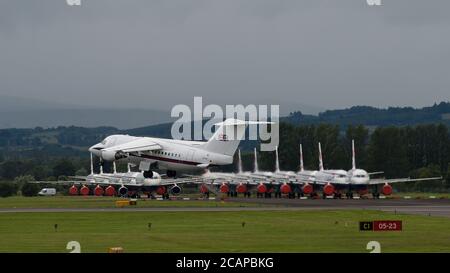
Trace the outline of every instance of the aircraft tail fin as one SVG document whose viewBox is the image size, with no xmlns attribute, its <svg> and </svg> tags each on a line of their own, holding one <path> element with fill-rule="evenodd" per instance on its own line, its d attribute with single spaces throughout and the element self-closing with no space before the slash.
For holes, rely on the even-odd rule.
<svg viewBox="0 0 450 273">
<path fill-rule="evenodd" d="M 90 155 L 90 171 L 92 176 L 94 173 L 93 160 L 93 156 L 91 152 Z"/>
<path fill-rule="evenodd" d="M 278 146 L 276 146 L 275 154 L 276 156 L 275 168 L 275 172 L 278 172 L 276 173 L 280 172 L 279 156 L 278 150 Z"/>
<path fill-rule="evenodd" d="M 230 118 L 222 122 L 215 124 L 218 128 L 212 137 L 204 144 L 202 146 L 203 149 L 214 153 L 218 153 L 226 155 L 233 156 L 237 149 L 241 140 L 245 137 L 245 130 L 248 125 L 259 124 L 273 124 L 270 122 L 244 121 L 236 119 Z"/>
<path fill-rule="evenodd" d="M 355 150 L 354 140 L 352 138 L 352 170 L 355 170 L 356 168 Z"/>
<path fill-rule="evenodd" d="M 255 146 L 254 151 L 254 172 L 257 173 L 259 172 L 258 161 L 257 154 L 257 150 Z"/>
<path fill-rule="evenodd" d="M 302 148 L 302 144 L 300 144 L 300 171 L 303 172 L 304 170 L 304 166 L 303 155 Z"/>
<path fill-rule="evenodd" d="M 319 141 L 319 171 L 323 171 L 324 169 L 323 165 L 322 152 L 321 148 L 321 144 Z"/>
</svg>

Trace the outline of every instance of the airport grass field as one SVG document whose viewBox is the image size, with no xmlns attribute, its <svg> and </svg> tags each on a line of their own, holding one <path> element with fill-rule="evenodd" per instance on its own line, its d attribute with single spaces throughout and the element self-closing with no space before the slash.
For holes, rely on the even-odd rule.
<svg viewBox="0 0 450 273">
<path fill-rule="evenodd" d="M 116 207 L 115 201 L 122 200 L 128 200 L 120 198 L 114 197 L 78 196 L 60 196 L 38 197 L 31 197 L 13 196 L 15 197 L 0 198 L 0 208 L 112 208 Z M 155 200 L 138 200 L 136 207 L 138 208 L 155 207 L 240 207 L 259 206 L 255 204 L 236 202 L 227 202 L 204 200 L 192 200 L 188 202 L 184 201 L 170 200 L 165 200 L 161 201 Z"/>
<path fill-rule="evenodd" d="M 367 253 L 366 246 L 368 242 L 373 240 L 381 242 L 381 252 L 450 252 L 450 219 L 446 218 L 409 215 L 403 215 L 367 210 L 331 211 L 268 211 L 210 212 L 128 212 L 119 210 L 118 212 L 59 212 L 37 213 L 0 213 L 0 252 L 69 252 L 66 248 L 68 241 L 78 241 L 81 245 L 81 252 L 107 252 L 110 247 L 123 247 L 124 252 L 299 252 L 360 252 Z M 358 222 L 371 220 L 403 220 L 403 231 L 393 232 L 358 231 Z M 55 223 L 59 227 L 55 231 Z"/>
</svg>

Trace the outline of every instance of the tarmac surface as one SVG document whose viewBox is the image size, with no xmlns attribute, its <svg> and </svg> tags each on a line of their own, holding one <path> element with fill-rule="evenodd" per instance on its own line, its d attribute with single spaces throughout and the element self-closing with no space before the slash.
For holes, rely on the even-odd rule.
<svg viewBox="0 0 450 273">
<path fill-rule="evenodd" d="M 442 216 L 450 218 L 450 199 L 354 199 L 350 200 L 344 199 L 317 199 L 313 200 L 309 199 L 305 200 L 297 199 L 262 199 L 264 198 L 259 199 L 234 199 L 237 201 L 250 203 L 283 206 L 286 208 L 299 208 L 305 210 L 341 210 L 360 209 L 364 210 L 369 209 L 376 210 L 399 213 L 420 214 L 430 216 Z"/>
<path fill-rule="evenodd" d="M 196 211 L 200 212 L 205 211 L 302 211 L 339 210 L 376 210 L 399 213 L 416 214 L 431 216 L 441 216 L 450 218 L 450 199 L 380 199 L 376 200 L 372 199 L 347 200 L 323 199 L 310 200 L 294 199 L 261 199 L 253 198 L 249 199 L 239 198 L 228 199 L 228 202 L 240 202 L 251 203 L 255 205 L 250 207 L 189 207 L 189 201 L 186 201 L 186 207 L 160 207 L 138 208 L 134 207 L 116 208 L 6 208 L 0 209 L 0 213 L 10 213 L 29 212 L 33 213 L 56 212 L 159 212 Z"/>
</svg>

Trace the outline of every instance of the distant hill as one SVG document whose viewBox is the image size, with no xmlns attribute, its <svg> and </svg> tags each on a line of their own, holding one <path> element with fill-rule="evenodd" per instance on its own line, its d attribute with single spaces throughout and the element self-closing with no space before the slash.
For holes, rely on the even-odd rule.
<svg viewBox="0 0 450 273">
<path fill-rule="evenodd" d="M 126 134 L 140 136 L 149 136 L 165 138 L 171 138 L 171 131 L 172 123 L 164 123 L 155 125 L 145 126 L 132 129 L 118 129 L 113 126 L 106 126 L 89 128 L 78 126 L 60 126 L 47 129 L 40 127 L 32 129 L 0 129 L 0 162 L 1 156 L 12 157 L 18 156 L 25 157 L 66 156 L 77 155 L 88 156 L 87 147 L 99 142 L 107 136 L 113 134 Z M 286 117 L 281 118 L 282 122 L 298 125 L 309 125 L 322 123 L 337 124 L 343 129 L 350 125 L 361 124 L 369 127 L 388 126 L 402 126 L 435 123 L 443 123 L 450 126 L 450 103 L 443 102 L 432 106 L 416 109 L 409 107 L 399 107 L 383 109 L 364 106 L 356 106 L 348 109 L 324 111 L 317 116 L 309 115 L 304 115 L 300 112 L 295 112 Z M 49 120 L 68 119 L 74 114 L 78 120 L 85 120 L 85 124 L 93 126 L 98 120 L 112 116 L 118 121 L 131 126 L 143 122 L 141 116 L 145 116 L 149 112 L 136 110 L 135 115 L 141 117 L 137 123 L 130 118 L 130 111 L 126 110 L 93 110 L 89 109 L 83 110 L 73 110 L 65 109 L 58 112 L 59 114 L 53 117 L 50 110 L 35 110 L 35 112 L 46 113 L 45 115 Z M 244 141 L 241 146 L 245 151 L 256 145 L 254 141 Z"/>
<path fill-rule="evenodd" d="M 282 121 L 293 124 L 307 124 L 328 123 L 340 125 L 342 127 L 361 124 L 367 126 L 389 126 L 387 125 L 400 126 L 433 123 L 443 123 L 450 125 L 450 102 L 442 102 L 429 107 L 418 108 L 406 107 L 390 107 L 386 109 L 382 109 L 368 106 L 355 106 L 347 109 L 339 110 L 328 110 L 319 114 L 318 116 L 310 115 L 305 115 L 300 112 L 293 112 L 288 116 L 281 119 Z"/>
<path fill-rule="evenodd" d="M 135 128 L 150 125 L 158 124 L 171 121 L 169 112 L 147 109 L 131 109 L 97 108 L 87 107 L 80 105 L 75 105 L 55 103 L 41 100 L 31 99 L 0 95 L 0 129 L 9 128 L 31 128 L 38 127 L 48 128 L 62 126 L 96 127 L 101 126 L 111 126 L 123 129 Z"/>
<path fill-rule="evenodd" d="M 31 128 L 38 127 L 49 128 L 64 125 L 83 127 L 87 127 L 110 126 L 125 129 L 140 127 L 148 125 L 158 124 L 171 121 L 170 115 L 166 112 L 151 110 L 129 109 L 60 109 L 56 110 L 48 110 L 18 111 L 0 112 L 0 129 L 9 128 Z"/>
</svg>

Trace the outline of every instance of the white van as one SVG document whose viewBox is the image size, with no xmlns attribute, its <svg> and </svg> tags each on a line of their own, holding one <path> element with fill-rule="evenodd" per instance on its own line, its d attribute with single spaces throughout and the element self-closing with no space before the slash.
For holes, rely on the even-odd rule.
<svg viewBox="0 0 450 273">
<path fill-rule="evenodd" d="M 38 194 L 38 195 L 45 196 L 52 196 L 56 195 L 56 189 L 54 188 L 43 188 Z"/>
</svg>

